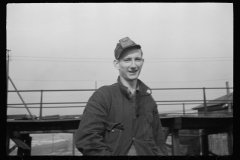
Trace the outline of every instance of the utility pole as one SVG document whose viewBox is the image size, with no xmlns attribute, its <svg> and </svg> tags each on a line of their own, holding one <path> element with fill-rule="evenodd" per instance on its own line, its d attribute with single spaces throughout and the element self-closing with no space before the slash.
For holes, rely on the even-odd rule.
<svg viewBox="0 0 240 160">
<path fill-rule="evenodd" d="M 8 103 L 8 84 L 9 70 L 9 51 L 11 50 L 6 49 L 6 104 Z M 7 104 L 6 106 L 6 116 L 7 114 L 7 107 L 8 109 Z"/>
<path fill-rule="evenodd" d="M 227 80 L 226 84 L 227 96 L 227 98 L 230 96 L 229 85 Z M 228 103 L 228 112 L 231 112 L 231 103 Z"/>
<path fill-rule="evenodd" d="M 6 116 L 7 114 L 7 109 L 8 107 L 7 108 L 8 98 L 8 83 L 9 69 L 9 51 L 11 50 L 6 49 Z M 7 156 L 9 151 L 9 147 L 10 141 L 9 136 L 7 133 L 6 142 L 6 154 Z"/>
</svg>

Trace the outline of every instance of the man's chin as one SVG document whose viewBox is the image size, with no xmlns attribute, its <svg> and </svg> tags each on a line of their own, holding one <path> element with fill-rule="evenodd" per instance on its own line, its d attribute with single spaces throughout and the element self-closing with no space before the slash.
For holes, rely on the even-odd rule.
<svg viewBox="0 0 240 160">
<path fill-rule="evenodd" d="M 128 81 L 133 81 L 138 79 L 138 76 L 130 76 L 126 79 L 128 79 Z"/>
</svg>

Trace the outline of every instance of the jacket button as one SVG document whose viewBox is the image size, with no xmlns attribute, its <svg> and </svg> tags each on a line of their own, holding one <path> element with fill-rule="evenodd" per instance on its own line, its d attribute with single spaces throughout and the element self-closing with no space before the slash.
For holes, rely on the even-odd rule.
<svg viewBox="0 0 240 160">
<path fill-rule="evenodd" d="M 111 132 L 114 132 L 114 130 L 111 130 Z"/>
<path fill-rule="evenodd" d="M 133 137 L 132 140 L 135 140 L 135 137 Z"/>
</svg>

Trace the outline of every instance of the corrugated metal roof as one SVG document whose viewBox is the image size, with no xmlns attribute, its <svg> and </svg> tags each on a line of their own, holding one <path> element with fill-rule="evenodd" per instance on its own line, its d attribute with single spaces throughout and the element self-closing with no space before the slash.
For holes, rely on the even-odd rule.
<svg viewBox="0 0 240 160">
<path fill-rule="evenodd" d="M 228 103 L 232 103 L 233 97 L 233 92 L 228 95 L 229 94 L 227 94 L 216 99 L 209 101 L 208 100 L 206 104 L 207 106 L 207 107 L 219 105 L 220 106 Z M 201 108 L 205 107 L 204 106 L 204 103 L 200 105 L 191 109 L 195 110 Z"/>
</svg>

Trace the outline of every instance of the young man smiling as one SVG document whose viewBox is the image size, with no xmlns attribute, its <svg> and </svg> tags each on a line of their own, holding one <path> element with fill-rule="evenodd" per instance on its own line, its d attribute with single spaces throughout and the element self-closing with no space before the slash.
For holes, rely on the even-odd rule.
<svg viewBox="0 0 240 160">
<path fill-rule="evenodd" d="M 115 66 L 119 71 L 120 76 L 120 80 L 124 86 L 128 87 L 128 88 L 133 94 L 133 91 L 135 91 L 137 84 L 137 79 L 141 71 L 141 69 L 144 63 L 144 59 L 142 59 L 142 53 L 141 49 L 137 46 L 133 46 L 124 50 L 117 60 L 114 60 L 114 64 Z"/>
<path fill-rule="evenodd" d="M 79 127 L 74 136 L 75 144 L 78 150 L 84 155 L 167 155 L 167 151 L 165 145 L 165 140 L 157 109 L 157 105 L 151 95 L 151 89 L 138 79 L 142 67 L 144 63 L 143 54 L 140 46 L 127 37 L 120 40 L 115 49 L 115 56 L 114 65 L 119 72 L 119 76 L 116 83 L 109 86 L 104 86 L 98 89 L 90 98 L 85 108 Z"/>
</svg>

